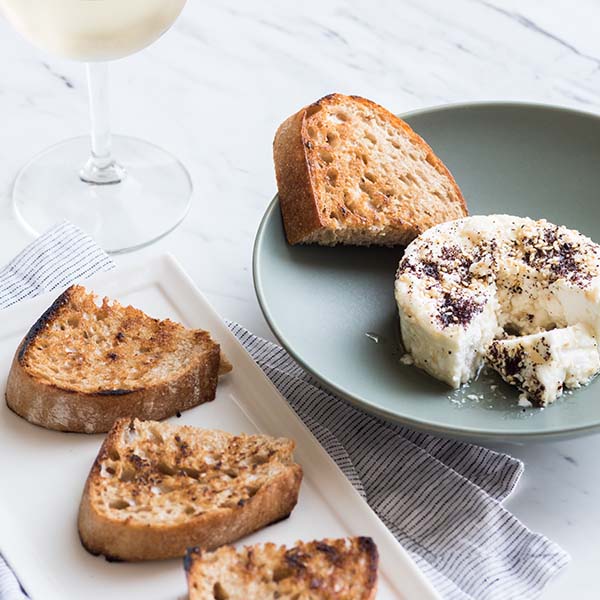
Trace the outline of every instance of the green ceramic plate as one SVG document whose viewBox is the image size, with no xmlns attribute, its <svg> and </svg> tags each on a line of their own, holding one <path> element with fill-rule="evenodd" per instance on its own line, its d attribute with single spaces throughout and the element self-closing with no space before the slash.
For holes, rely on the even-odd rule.
<svg viewBox="0 0 600 600">
<path fill-rule="evenodd" d="M 518 408 L 516 392 L 486 372 L 468 387 L 456 392 L 415 368 L 401 364 L 397 317 L 393 294 L 394 274 L 402 249 L 301 246 L 291 247 L 286 243 L 276 198 L 268 209 L 259 228 L 254 249 L 254 282 L 260 305 L 275 335 L 287 350 L 325 386 L 365 410 L 406 425 L 446 435 L 478 439 L 519 440 L 576 436 L 600 429 L 600 379 L 558 401 L 544 410 Z M 546 219 L 575 228 L 600 242 L 600 118 L 589 114 L 545 106 L 491 103 L 448 106 L 412 113 L 404 117 L 417 132 L 423 136 L 452 171 L 467 200 L 471 214 L 505 213 Z"/>
</svg>

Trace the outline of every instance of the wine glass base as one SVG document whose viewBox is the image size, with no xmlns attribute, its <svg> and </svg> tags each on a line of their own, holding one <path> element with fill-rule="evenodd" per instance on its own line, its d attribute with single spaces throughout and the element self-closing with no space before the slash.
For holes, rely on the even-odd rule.
<svg viewBox="0 0 600 600">
<path fill-rule="evenodd" d="M 89 152 L 89 137 L 82 136 L 62 142 L 40 153 L 22 168 L 15 181 L 13 191 L 13 205 L 19 222 L 31 233 L 37 236 L 59 221 L 68 220 L 93 237 L 98 244 L 110 253 L 126 252 L 152 243 L 170 232 L 183 220 L 189 209 L 191 201 L 192 184 L 188 171 L 175 157 L 158 147 L 139 139 L 122 136 L 113 136 L 113 152 L 120 165 L 124 166 L 125 176 L 120 183 L 98 185 L 81 181 L 79 170 Z"/>
</svg>

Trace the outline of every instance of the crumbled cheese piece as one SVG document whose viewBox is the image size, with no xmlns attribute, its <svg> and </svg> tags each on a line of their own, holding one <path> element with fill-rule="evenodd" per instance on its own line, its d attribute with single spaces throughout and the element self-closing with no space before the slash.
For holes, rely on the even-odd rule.
<svg viewBox="0 0 600 600">
<path fill-rule="evenodd" d="M 406 353 L 400 358 L 400 362 L 404 365 L 412 365 L 414 364 L 414 360 L 412 356 L 410 354 Z"/>
<path fill-rule="evenodd" d="M 489 363 L 502 377 L 507 383 L 517 386 L 537 406 L 543 406 L 552 402 L 562 394 L 565 388 L 576 388 L 589 382 L 600 370 L 600 356 L 595 338 L 588 333 L 581 325 L 577 325 L 523 336 L 517 336 L 495 341 L 489 346 L 486 356 Z"/>
<path fill-rule="evenodd" d="M 529 408 L 533 406 L 532 404 L 525 393 L 521 393 L 519 396 L 518 405 L 521 407 L 525 408 Z"/>
</svg>

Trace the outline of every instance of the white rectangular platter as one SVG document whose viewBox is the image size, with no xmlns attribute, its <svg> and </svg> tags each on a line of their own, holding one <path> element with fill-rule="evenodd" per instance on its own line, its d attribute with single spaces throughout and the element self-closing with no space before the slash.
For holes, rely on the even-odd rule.
<svg viewBox="0 0 600 600">
<path fill-rule="evenodd" d="M 172 422 L 235 432 L 258 432 L 293 438 L 296 442 L 296 459 L 303 466 L 304 476 L 299 501 L 291 517 L 242 540 L 243 544 L 264 541 L 292 544 L 297 540 L 354 535 L 368 535 L 375 539 L 380 553 L 379 599 L 432 599 L 439 598 L 408 555 L 356 491 L 317 441 L 242 347 L 173 258 L 164 256 L 132 268 L 115 270 L 83 282 L 89 289 L 141 308 L 152 316 L 177 320 L 187 326 L 209 330 L 234 366 L 234 371 L 221 381 L 214 401 L 185 412 Z M 35 600 L 98 599 L 180 600 L 186 597 L 186 583 L 181 560 L 133 564 L 108 562 L 85 552 L 79 541 L 76 520 L 82 487 L 104 436 L 53 432 L 32 425 L 12 413 L 2 401 L 0 407 L 0 551 L 16 572 L 29 595 Z M 61 290 L 27 301 L 0 313 L 0 385 L 3 399 L 6 378 L 15 349 L 26 332 Z"/>
</svg>

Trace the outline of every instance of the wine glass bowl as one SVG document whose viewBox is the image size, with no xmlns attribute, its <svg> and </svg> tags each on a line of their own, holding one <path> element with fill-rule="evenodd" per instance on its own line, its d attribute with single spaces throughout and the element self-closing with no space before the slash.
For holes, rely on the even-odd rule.
<svg viewBox="0 0 600 600">
<path fill-rule="evenodd" d="M 67 58 L 86 62 L 114 60 L 136 52 L 151 44 L 163 33 L 169 29 L 185 5 L 186 0 L 0 0 L 0 4 L 7 19 L 28 41 L 46 51 Z"/>
<path fill-rule="evenodd" d="M 184 6 L 184 0 L 41 0 L 0 0 L 0 7 L 13 26 L 35 45 L 61 56 L 86 62 L 90 101 L 91 137 L 84 136 L 61 142 L 37 155 L 20 170 L 13 187 L 13 204 L 18 221 L 32 234 L 39 234 L 60 220 L 69 220 L 94 237 L 105 250 L 114 253 L 128 251 L 148 244 L 171 232 L 183 219 L 190 208 L 192 183 L 188 172 L 178 159 L 155 145 L 135 138 L 111 135 L 109 125 L 108 92 L 108 60 L 122 57 L 137 51 L 152 43 L 172 25 Z"/>
</svg>

